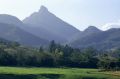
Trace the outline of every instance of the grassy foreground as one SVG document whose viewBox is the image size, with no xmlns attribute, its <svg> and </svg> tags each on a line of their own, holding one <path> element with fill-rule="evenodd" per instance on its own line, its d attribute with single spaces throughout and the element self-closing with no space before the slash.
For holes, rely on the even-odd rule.
<svg viewBox="0 0 120 79">
<path fill-rule="evenodd" d="M 12 67 L 0 67 L 0 79 L 120 79 L 120 72 L 100 72 L 96 69 L 87 69 L 71 68 L 28 68 Z"/>
</svg>

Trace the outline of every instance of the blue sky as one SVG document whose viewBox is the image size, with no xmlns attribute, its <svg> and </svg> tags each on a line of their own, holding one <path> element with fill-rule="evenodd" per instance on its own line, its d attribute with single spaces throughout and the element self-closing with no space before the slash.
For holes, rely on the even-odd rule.
<svg viewBox="0 0 120 79">
<path fill-rule="evenodd" d="M 86 28 L 90 25 L 93 25 L 99 28 L 104 29 L 109 28 L 110 25 L 120 25 L 120 0 L 0 0 L 0 14 L 8 14 L 16 16 L 21 20 L 28 16 L 32 13 L 39 10 L 41 5 L 45 5 L 49 10 L 50 11 L 60 18 L 69 23 L 73 25 L 77 28 L 81 30 L 85 29 Z"/>
</svg>

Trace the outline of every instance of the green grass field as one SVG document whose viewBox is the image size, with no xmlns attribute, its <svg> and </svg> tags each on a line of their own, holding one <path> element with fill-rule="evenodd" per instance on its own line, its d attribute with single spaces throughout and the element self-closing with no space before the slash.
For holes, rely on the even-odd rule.
<svg viewBox="0 0 120 79">
<path fill-rule="evenodd" d="M 120 79 L 120 72 L 100 72 L 96 69 L 87 69 L 71 68 L 28 68 L 12 67 L 0 67 L 0 79 Z"/>
</svg>

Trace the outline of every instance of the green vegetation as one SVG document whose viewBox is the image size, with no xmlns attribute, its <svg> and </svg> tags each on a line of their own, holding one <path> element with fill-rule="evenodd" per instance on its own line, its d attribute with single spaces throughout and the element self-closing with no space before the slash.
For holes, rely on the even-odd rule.
<svg viewBox="0 0 120 79">
<path fill-rule="evenodd" d="M 0 41 L 0 66 L 12 66 L 10 67 L 0 67 L 0 79 L 120 79 L 120 71 L 119 73 L 120 67 L 120 49 L 117 49 L 109 51 L 99 51 L 93 48 L 79 49 L 73 48 L 67 45 L 63 45 L 57 44 L 53 41 L 52 40 L 49 46 L 45 48 L 41 46 L 40 48 L 34 48 L 22 46 L 19 44 L 15 42 Z M 32 68 L 34 67 L 48 67 L 46 68 Z M 87 68 L 85 69 L 78 69 L 80 68 Z M 98 71 L 97 68 L 100 68 Z"/>
<path fill-rule="evenodd" d="M 15 67 L 0 67 L 0 77 L 2 77 L 4 79 L 19 79 L 23 77 L 23 79 L 120 79 L 119 76 L 120 78 L 120 74 L 118 75 L 114 75 L 113 73 L 115 72 L 110 73 L 112 72 L 100 72 L 96 69 L 87 69 L 71 68 L 27 68 L 23 67 L 25 68 Z"/>
<path fill-rule="evenodd" d="M 7 66 L 30 67 L 70 67 L 75 68 L 73 67 L 84 68 L 101 68 L 103 70 L 116 70 L 114 71 L 120 70 L 120 49 L 117 49 L 113 51 L 99 51 L 95 49 L 90 47 L 85 49 L 79 49 L 73 48 L 67 45 L 63 45 L 57 44 L 53 41 L 52 40 L 48 47 L 45 48 L 41 46 L 40 48 L 33 48 L 22 46 L 19 44 L 15 42 L 12 42 L 0 41 L 0 66 Z"/>
</svg>

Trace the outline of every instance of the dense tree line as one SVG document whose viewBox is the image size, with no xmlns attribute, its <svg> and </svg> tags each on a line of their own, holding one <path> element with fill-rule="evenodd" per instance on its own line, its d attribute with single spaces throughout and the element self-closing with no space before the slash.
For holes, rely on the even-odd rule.
<svg viewBox="0 0 120 79">
<path fill-rule="evenodd" d="M 3 66 L 28 66 L 45 67 L 72 67 L 89 68 L 100 68 L 106 70 L 119 70 L 120 68 L 120 49 L 113 50 L 109 51 L 98 51 L 95 49 L 91 47 L 85 49 L 81 49 L 73 48 L 67 45 L 63 45 L 57 44 L 53 41 L 50 42 L 49 47 L 45 48 L 41 46 L 40 48 L 33 48 L 21 46 L 21 45 L 15 42 L 9 43 L 5 43 L 7 42 L 0 41 L 0 65 Z"/>
</svg>

